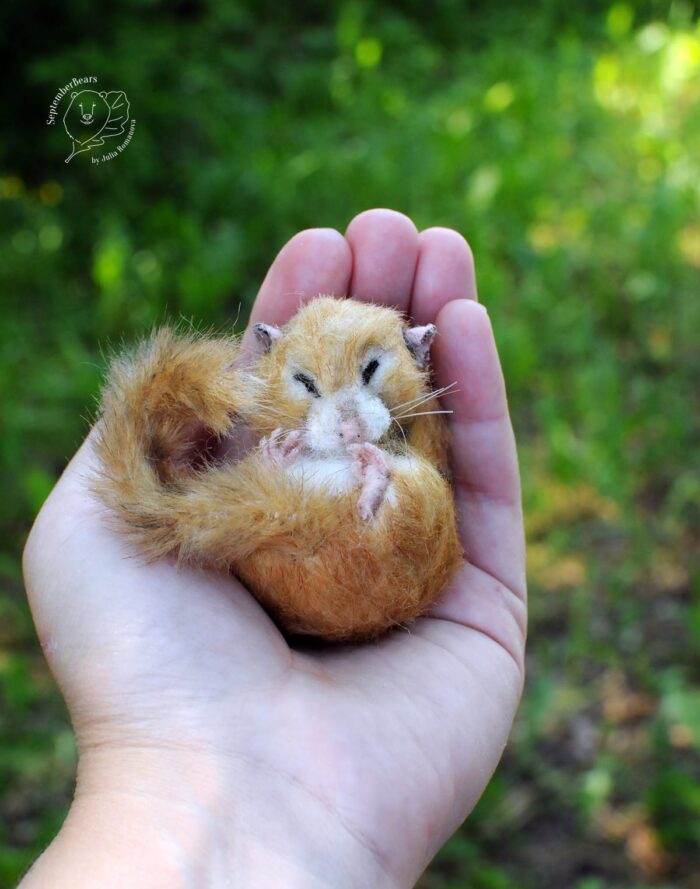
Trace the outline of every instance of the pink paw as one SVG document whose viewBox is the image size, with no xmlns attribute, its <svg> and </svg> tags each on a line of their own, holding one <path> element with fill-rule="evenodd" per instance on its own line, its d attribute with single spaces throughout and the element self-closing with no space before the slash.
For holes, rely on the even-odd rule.
<svg viewBox="0 0 700 889">
<path fill-rule="evenodd" d="M 374 516 L 384 500 L 388 488 L 391 472 L 385 452 L 369 443 L 348 446 L 347 450 L 356 459 L 352 467 L 361 485 L 361 489 L 358 504 L 358 511 L 362 520 L 369 521 Z"/>
<path fill-rule="evenodd" d="M 294 430 L 286 432 L 281 428 L 277 428 L 267 437 L 261 439 L 260 446 L 264 455 L 270 459 L 279 462 L 286 463 L 290 463 L 300 454 L 302 446 L 302 434 L 300 430 Z"/>
</svg>

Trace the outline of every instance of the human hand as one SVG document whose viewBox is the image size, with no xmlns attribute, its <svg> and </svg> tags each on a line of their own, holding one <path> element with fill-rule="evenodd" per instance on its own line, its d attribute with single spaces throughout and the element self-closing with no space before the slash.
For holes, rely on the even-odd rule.
<svg viewBox="0 0 700 889">
<path fill-rule="evenodd" d="M 243 585 L 231 578 L 162 562 L 145 566 L 108 524 L 85 482 L 96 465 L 89 438 L 71 462 L 38 517 L 25 550 L 26 585 L 41 644 L 70 710 L 80 753 L 76 797 L 61 833 L 23 882 L 22 889 L 95 886 L 176 887 L 262 886 L 347 887 L 409 887 L 478 800 L 503 751 L 522 689 L 525 628 L 524 546 L 517 461 L 501 372 L 487 314 L 477 302 L 471 251 L 458 233 L 438 228 L 417 233 L 410 219 L 383 209 L 356 216 L 343 236 L 325 228 L 297 234 L 277 256 L 260 291 L 249 322 L 285 323 L 302 300 L 320 293 L 350 294 L 400 307 L 418 324 L 436 321 L 439 333 L 432 352 L 437 385 L 459 381 L 456 391 L 442 400 L 452 413 L 454 486 L 463 545 L 469 560 L 431 614 L 371 645 L 293 650 Z"/>
</svg>

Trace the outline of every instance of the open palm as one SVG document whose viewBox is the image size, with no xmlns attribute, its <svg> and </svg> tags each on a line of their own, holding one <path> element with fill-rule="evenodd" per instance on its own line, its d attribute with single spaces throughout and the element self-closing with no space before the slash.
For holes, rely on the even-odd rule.
<svg viewBox="0 0 700 889">
<path fill-rule="evenodd" d="M 95 465 L 89 437 L 67 469 L 38 517 L 25 553 L 27 589 L 42 647 L 66 698 L 75 727 L 80 756 L 77 804 L 95 795 L 121 802 L 147 799 L 149 819 L 161 819 L 165 831 L 175 816 L 193 827 L 182 833 L 195 837 L 203 821 L 216 826 L 222 870 L 262 858 L 305 875 L 304 885 L 410 886 L 481 795 L 505 745 L 522 687 L 525 622 L 524 548 L 517 462 L 502 377 L 487 314 L 477 302 L 470 248 L 456 232 L 435 228 L 418 233 L 409 219 L 391 211 L 375 210 L 356 216 L 343 236 L 326 228 L 301 232 L 284 247 L 269 271 L 252 312 L 251 322 L 284 323 L 303 301 L 320 293 L 349 294 L 399 307 L 421 325 L 434 320 L 440 331 L 432 352 L 437 384 L 459 381 L 454 394 L 443 400 L 452 413 L 454 483 L 463 545 L 468 561 L 431 615 L 370 645 L 293 650 L 243 586 L 227 577 L 161 563 L 145 566 L 108 524 L 85 484 Z"/>
</svg>

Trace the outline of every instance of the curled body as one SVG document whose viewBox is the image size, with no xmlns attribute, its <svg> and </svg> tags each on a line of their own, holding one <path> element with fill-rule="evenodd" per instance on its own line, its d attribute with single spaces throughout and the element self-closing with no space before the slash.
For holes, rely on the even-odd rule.
<svg viewBox="0 0 700 889">
<path fill-rule="evenodd" d="M 409 327 L 397 311 L 348 299 L 320 297 L 307 304 L 282 329 L 262 324 L 255 327 L 259 355 L 244 364 L 235 339 L 178 335 L 164 328 L 130 355 L 113 362 L 103 396 L 97 443 L 102 470 L 92 487 L 148 559 L 175 553 L 179 560 L 237 574 L 285 631 L 341 640 L 368 639 L 417 617 L 435 601 L 462 562 L 452 496 L 447 476 L 447 431 L 437 398 L 431 391 L 426 366 L 435 327 Z"/>
</svg>

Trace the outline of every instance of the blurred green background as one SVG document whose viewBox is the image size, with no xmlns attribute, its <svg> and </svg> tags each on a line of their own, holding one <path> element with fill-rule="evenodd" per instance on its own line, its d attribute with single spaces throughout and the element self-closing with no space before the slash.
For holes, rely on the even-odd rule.
<svg viewBox="0 0 700 889">
<path fill-rule="evenodd" d="M 385 205 L 408 213 L 420 227 L 439 224 L 458 228 L 474 246 L 481 296 L 489 307 L 501 349 L 520 447 L 526 502 L 532 615 L 527 692 L 505 760 L 477 810 L 420 882 L 423 889 L 607 889 L 611 887 L 700 887 L 700 538 L 699 391 L 700 367 L 700 32 L 696 2 L 499 2 L 333 0 L 303 3 L 119 0 L 98 10 L 85 0 L 43 9 L 11 0 L 0 11 L 0 46 L 5 68 L 0 137 L 0 418 L 0 887 L 10 887 L 60 825 L 70 799 L 75 757 L 69 723 L 36 644 L 22 588 L 19 554 L 32 518 L 83 435 L 94 408 L 105 348 L 139 336 L 164 317 L 183 317 L 222 328 L 243 322 L 268 263 L 297 229 L 319 225 L 343 228 L 356 212 Z M 45 126 L 49 103 L 65 81 L 96 75 L 102 88 L 126 91 L 137 126 L 132 142 L 117 160 L 95 167 L 85 154 L 64 165 L 70 146 L 61 126 Z"/>
</svg>

